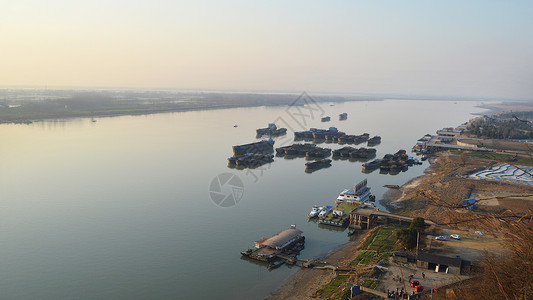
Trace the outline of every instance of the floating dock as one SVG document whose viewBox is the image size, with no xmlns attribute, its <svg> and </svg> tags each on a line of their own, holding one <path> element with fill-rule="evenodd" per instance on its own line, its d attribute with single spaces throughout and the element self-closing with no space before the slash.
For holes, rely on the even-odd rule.
<svg viewBox="0 0 533 300">
<path fill-rule="evenodd" d="M 300 252 L 304 248 L 305 238 L 302 234 L 303 232 L 292 225 L 291 228 L 284 230 L 269 238 L 264 238 L 255 242 L 255 248 L 250 249 L 241 252 L 241 255 L 260 261 L 271 263 L 270 267 L 274 268 L 281 265 L 278 261 L 285 260 L 289 257 L 295 259 Z"/>
<path fill-rule="evenodd" d="M 328 225 L 340 227 L 346 227 L 349 223 L 350 217 L 350 213 L 355 209 L 361 205 L 356 203 L 350 202 L 343 202 L 341 203 L 337 203 L 333 209 L 323 216 L 319 218 L 319 224 L 323 224 Z"/>
</svg>

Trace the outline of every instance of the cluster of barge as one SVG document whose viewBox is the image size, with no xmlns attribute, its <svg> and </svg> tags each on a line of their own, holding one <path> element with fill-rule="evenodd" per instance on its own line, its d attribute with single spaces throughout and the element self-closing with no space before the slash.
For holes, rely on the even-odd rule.
<svg viewBox="0 0 533 300">
<path fill-rule="evenodd" d="M 331 154 L 331 149 L 318 147 L 314 144 L 299 144 L 297 143 L 292 145 L 276 148 L 276 156 L 304 156 L 308 158 L 317 158 L 317 159 L 329 157 Z"/>
<path fill-rule="evenodd" d="M 326 135 L 331 135 L 344 134 L 343 132 L 339 132 L 337 128 L 335 127 L 331 127 L 328 129 L 323 129 L 311 128 L 310 130 L 306 131 L 302 131 L 294 132 L 294 135 L 296 140 L 301 139 L 308 139 L 312 140 L 313 139 L 320 140 L 325 139 Z"/>
<path fill-rule="evenodd" d="M 228 167 L 251 168 L 255 168 L 265 164 L 273 161 L 273 154 L 272 156 L 274 141 L 271 139 L 267 140 L 263 140 L 258 142 L 240 145 L 233 146 L 233 156 L 228 159 Z"/>
<path fill-rule="evenodd" d="M 304 143 L 306 144 L 299 144 L 297 143 L 292 145 L 276 148 L 276 155 L 279 156 L 306 156 L 308 152 L 314 150 L 318 149 L 318 147 L 314 144 Z"/>
<path fill-rule="evenodd" d="M 372 148 L 356 148 L 348 146 L 338 149 L 334 150 L 332 153 L 334 158 L 348 158 L 369 159 L 376 156 L 376 149 Z"/>
<path fill-rule="evenodd" d="M 371 171 L 379 168 L 381 172 L 387 173 L 388 172 L 395 172 L 406 171 L 408 168 L 410 166 L 422 164 L 419 160 L 412 158 L 407 155 L 405 150 L 400 150 L 394 154 L 387 154 L 381 159 L 377 159 L 362 165 L 363 171 Z"/>
<path fill-rule="evenodd" d="M 371 138 L 368 133 L 364 133 L 360 135 L 349 135 L 343 132 L 338 131 L 337 127 L 331 127 L 328 129 L 322 129 L 312 128 L 307 131 L 294 132 L 295 140 L 305 140 L 324 141 L 328 143 L 351 144 L 358 144 L 367 142 L 369 147 L 381 143 L 381 136 L 375 136 Z"/>
</svg>

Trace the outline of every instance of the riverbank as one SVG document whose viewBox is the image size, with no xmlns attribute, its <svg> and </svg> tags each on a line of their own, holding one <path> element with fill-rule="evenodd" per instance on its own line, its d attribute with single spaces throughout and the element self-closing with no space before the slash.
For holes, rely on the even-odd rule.
<svg viewBox="0 0 533 300">
<path fill-rule="evenodd" d="M 333 270 L 327 269 L 302 269 L 293 275 L 274 292 L 264 299 L 272 300 L 291 299 L 314 299 L 313 295 L 326 284 L 337 275 Z M 352 240 L 328 254 L 325 257 L 318 259 L 326 261 L 329 265 L 345 265 L 350 263 L 353 259 L 355 254 L 360 248 L 364 240 L 370 232 L 362 232 L 361 234 L 354 236 Z"/>
<path fill-rule="evenodd" d="M 95 90 L 93 91 L 46 91 L 46 97 L 40 94 L 25 95 L 23 91 L 13 91 L 5 96 L 5 101 L 0 104 L 0 123 L 21 123 L 25 124 L 42 120 L 87 117 L 103 117 L 152 114 L 168 112 L 181 112 L 199 110 L 205 110 L 268 106 L 289 106 L 318 105 L 322 103 L 337 103 L 353 101 L 369 101 L 384 100 L 380 97 L 372 97 L 319 95 L 311 97 L 305 93 L 301 94 L 290 93 L 284 94 L 225 93 L 189 93 L 154 91 L 127 91 Z"/>
<path fill-rule="evenodd" d="M 412 179 L 397 189 L 389 189 L 379 202 L 391 212 L 414 217 L 421 217 L 439 224 L 454 224 L 459 220 L 460 224 L 462 214 L 442 213 L 452 207 L 461 207 L 463 199 L 474 196 L 478 199 L 483 199 L 479 204 L 479 210 L 487 213 L 508 210 L 522 214 L 531 208 L 532 199 L 530 187 L 500 182 L 468 179 L 466 175 L 493 165 L 496 161 L 477 157 L 471 154 L 462 155 L 449 152 L 442 152 L 429 159 L 430 166 L 424 171 L 424 175 Z M 334 271 L 304 269 L 299 271 L 277 290 L 265 299 L 312 299 L 314 294 L 335 277 Z M 328 263 L 348 263 L 354 259 L 369 231 L 363 231 L 357 240 L 349 242 L 343 247 L 329 256 Z M 468 225 L 462 226 L 456 225 L 455 230 L 469 230 Z M 468 253 L 463 249 L 463 253 Z"/>
</svg>

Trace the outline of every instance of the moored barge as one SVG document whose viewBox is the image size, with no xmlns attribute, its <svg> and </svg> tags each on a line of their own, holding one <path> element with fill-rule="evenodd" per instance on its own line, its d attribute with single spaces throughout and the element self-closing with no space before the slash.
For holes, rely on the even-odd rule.
<svg viewBox="0 0 533 300">
<path fill-rule="evenodd" d="M 228 158 L 228 167 L 247 168 L 255 168 L 263 165 L 267 163 L 273 162 L 273 155 L 269 154 L 243 154 L 245 155 L 235 156 Z"/>
<path fill-rule="evenodd" d="M 274 136 L 278 136 L 286 134 L 287 130 L 286 128 L 277 128 L 277 126 L 273 123 L 269 123 L 267 128 L 260 128 L 256 130 L 257 136 L 258 137 L 264 136 L 265 135 Z"/>
<path fill-rule="evenodd" d="M 331 159 L 323 159 L 318 161 L 307 163 L 305 164 L 306 168 L 306 171 L 315 170 L 331 166 Z"/>
<path fill-rule="evenodd" d="M 264 238 L 256 242 L 254 248 L 241 252 L 241 255 L 257 260 L 271 263 L 277 261 L 284 259 L 280 256 L 293 255 L 298 255 L 300 251 L 304 248 L 305 238 L 302 234 L 303 232 L 292 225 L 291 228 L 284 230 L 269 238 Z"/>
<path fill-rule="evenodd" d="M 232 146 L 233 150 L 234 156 L 245 155 L 243 154 L 252 153 L 252 154 L 269 153 L 273 151 L 273 149 L 274 141 L 271 139 L 267 140 L 264 140 L 257 142 L 247 144 Z"/>
<path fill-rule="evenodd" d="M 376 145 L 381 143 L 381 137 L 379 136 L 375 136 L 373 137 L 369 139 L 368 138 L 367 145 L 370 146 Z"/>
</svg>

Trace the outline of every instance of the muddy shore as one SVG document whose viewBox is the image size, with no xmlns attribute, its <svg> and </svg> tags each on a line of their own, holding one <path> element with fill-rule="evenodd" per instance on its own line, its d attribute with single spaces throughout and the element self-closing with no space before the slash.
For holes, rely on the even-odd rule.
<svg viewBox="0 0 533 300">
<path fill-rule="evenodd" d="M 335 271 L 328 269 L 302 269 L 293 275 L 276 290 L 264 299 L 272 300 L 279 299 L 313 299 L 312 295 L 333 278 L 335 277 Z M 362 242 L 365 239 L 369 232 L 362 232 L 362 233 L 354 237 L 354 239 L 341 246 L 338 250 L 334 250 L 329 254 L 322 259 L 332 265 L 342 265 L 350 263 L 353 259 L 354 253 L 359 250 Z"/>
</svg>

